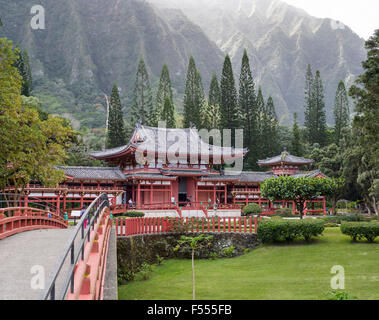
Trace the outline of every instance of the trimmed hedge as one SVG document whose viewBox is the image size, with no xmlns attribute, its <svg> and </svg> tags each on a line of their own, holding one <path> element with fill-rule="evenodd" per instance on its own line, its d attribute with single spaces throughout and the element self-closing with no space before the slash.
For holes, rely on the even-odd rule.
<svg viewBox="0 0 379 320">
<path fill-rule="evenodd" d="M 354 242 L 358 240 L 359 239 L 366 238 L 370 243 L 374 242 L 375 238 L 379 236 L 379 223 L 371 222 L 345 222 L 341 225 L 340 229 L 342 233 L 351 237 Z"/>
<path fill-rule="evenodd" d="M 244 216 L 257 215 L 261 214 L 262 213 L 262 209 L 259 205 L 255 203 L 250 203 L 252 204 L 249 204 L 244 207 L 242 212 Z"/>
<path fill-rule="evenodd" d="M 324 221 L 330 223 L 335 223 L 340 224 L 343 222 L 355 222 L 370 221 L 370 218 L 363 217 L 359 215 L 348 215 L 346 216 L 333 216 L 319 217 Z"/>
<path fill-rule="evenodd" d="M 258 239 L 264 243 L 271 242 L 280 242 L 285 241 L 290 242 L 297 238 L 304 238 L 308 242 L 311 240 L 312 236 L 317 236 L 322 234 L 324 230 L 324 224 L 322 221 L 314 220 L 287 220 L 271 219 L 262 222 L 258 224 L 258 228 L 257 232 L 258 236 Z"/>
<path fill-rule="evenodd" d="M 119 217 L 129 217 L 134 218 L 139 217 L 143 217 L 146 215 L 142 212 L 134 211 L 128 211 L 128 212 L 120 214 Z"/>
<path fill-rule="evenodd" d="M 280 208 L 275 210 L 275 216 L 288 217 L 295 217 L 299 215 L 294 215 L 292 209 L 290 208 Z"/>
</svg>

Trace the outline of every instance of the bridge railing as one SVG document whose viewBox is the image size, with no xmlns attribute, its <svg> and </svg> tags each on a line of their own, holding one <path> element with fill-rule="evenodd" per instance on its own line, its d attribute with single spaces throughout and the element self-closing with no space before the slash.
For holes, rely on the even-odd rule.
<svg viewBox="0 0 379 320">
<path fill-rule="evenodd" d="M 189 217 L 183 218 L 156 217 L 136 218 L 116 218 L 115 221 L 117 236 L 122 237 L 137 235 L 151 234 L 170 233 L 191 233 L 196 232 L 207 233 L 214 232 L 253 233 L 257 233 L 258 220 L 262 220 L 255 216 L 243 217 L 222 217 L 200 218 Z"/>
<path fill-rule="evenodd" d="M 41 295 L 40 299 L 45 300 L 49 299 L 53 300 L 76 299 L 100 299 L 102 294 L 99 284 L 103 283 L 104 276 L 107 247 L 111 226 L 111 221 L 109 209 L 109 202 L 107 194 L 100 194 L 88 207 L 82 216 L 69 240 L 65 249 L 49 277 L 45 291 Z"/>
<path fill-rule="evenodd" d="M 8 208 L 0 208 L 0 240 L 18 233 L 34 230 L 40 229 L 67 228 L 67 221 L 62 217 L 51 212 L 36 208 L 20 207 L 12 207 Z"/>
</svg>

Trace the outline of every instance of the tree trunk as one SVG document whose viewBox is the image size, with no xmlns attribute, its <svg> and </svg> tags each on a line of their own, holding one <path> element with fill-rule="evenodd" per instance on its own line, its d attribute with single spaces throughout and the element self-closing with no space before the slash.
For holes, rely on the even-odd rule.
<svg viewBox="0 0 379 320">
<path fill-rule="evenodd" d="M 332 211 L 333 215 L 336 215 L 336 204 L 337 202 L 336 197 L 333 197 L 332 200 Z"/>
<path fill-rule="evenodd" d="M 194 251 L 195 251 L 193 247 L 192 252 L 192 266 L 193 282 L 193 300 L 195 300 L 195 275 L 194 260 Z"/>
<path fill-rule="evenodd" d="M 376 216 L 379 216 L 379 211 L 377 203 L 375 197 L 372 197 L 372 205 L 375 212 Z"/>
</svg>

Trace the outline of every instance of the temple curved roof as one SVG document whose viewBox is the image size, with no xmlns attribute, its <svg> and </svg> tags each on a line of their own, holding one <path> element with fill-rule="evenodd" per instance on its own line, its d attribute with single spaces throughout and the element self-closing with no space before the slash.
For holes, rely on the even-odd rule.
<svg viewBox="0 0 379 320">
<path fill-rule="evenodd" d="M 187 128 L 183 129 L 173 128 L 161 128 L 145 126 L 137 124 L 136 127 L 128 144 L 120 147 L 89 153 L 93 157 L 99 159 L 113 158 L 124 155 L 129 151 L 143 152 L 162 153 L 169 155 L 172 154 L 179 153 L 179 156 L 187 157 L 188 154 L 192 155 L 207 154 L 211 157 L 219 156 L 220 157 L 243 157 L 249 150 L 245 148 L 223 147 L 212 145 L 203 141 L 196 128 Z"/>
<path fill-rule="evenodd" d="M 312 159 L 308 159 L 300 157 L 294 156 L 285 151 L 280 154 L 280 155 L 262 160 L 258 160 L 258 165 L 261 166 L 272 166 L 278 164 L 301 165 L 310 165 L 314 162 Z"/>
</svg>

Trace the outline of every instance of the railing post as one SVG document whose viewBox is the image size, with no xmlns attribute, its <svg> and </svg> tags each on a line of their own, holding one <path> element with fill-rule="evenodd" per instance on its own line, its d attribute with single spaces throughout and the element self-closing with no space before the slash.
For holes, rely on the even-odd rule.
<svg viewBox="0 0 379 320">
<path fill-rule="evenodd" d="M 255 233 L 257 233 L 257 224 L 258 220 L 257 216 L 255 216 Z"/>
</svg>

